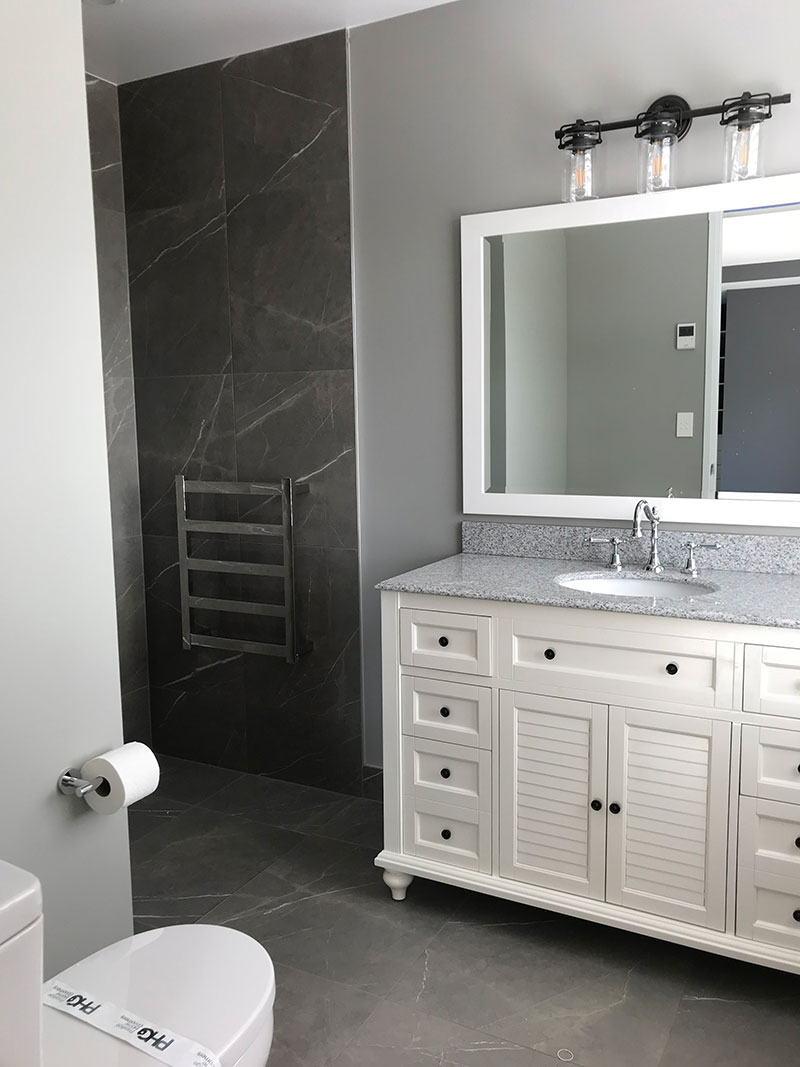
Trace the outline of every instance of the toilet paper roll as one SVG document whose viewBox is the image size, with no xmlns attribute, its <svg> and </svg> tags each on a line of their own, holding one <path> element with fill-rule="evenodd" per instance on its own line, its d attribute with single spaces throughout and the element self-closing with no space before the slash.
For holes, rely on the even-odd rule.
<svg viewBox="0 0 800 1067">
<path fill-rule="evenodd" d="M 149 747 L 139 742 L 131 742 L 89 760 L 81 767 L 80 776 L 86 780 L 103 779 L 99 787 L 86 795 L 84 799 L 93 810 L 101 814 L 112 814 L 140 800 L 155 791 L 159 783 L 160 771 L 156 757 Z"/>
</svg>

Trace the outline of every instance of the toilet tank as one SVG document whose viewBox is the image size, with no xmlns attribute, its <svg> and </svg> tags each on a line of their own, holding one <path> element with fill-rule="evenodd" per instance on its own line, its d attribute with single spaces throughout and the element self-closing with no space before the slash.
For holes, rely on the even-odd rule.
<svg viewBox="0 0 800 1067">
<path fill-rule="evenodd" d="M 0 1067 L 41 1067 L 42 913 L 41 888 L 37 878 L 24 870 L 0 861 L 0 1036 Z"/>
</svg>

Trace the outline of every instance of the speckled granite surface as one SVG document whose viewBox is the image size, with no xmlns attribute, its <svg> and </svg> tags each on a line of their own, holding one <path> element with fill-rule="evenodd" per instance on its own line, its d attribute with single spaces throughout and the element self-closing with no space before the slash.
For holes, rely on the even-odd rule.
<svg viewBox="0 0 800 1067">
<path fill-rule="evenodd" d="M 694 580 L 675 573 L 664 573 L 663 578 L 679 578 L 698 587 L 698 595 L 685 599 L 667 599 L 651 597 L 624 597 L 582 592 L 559 584 L 557 578 L 593 575 L 609 578 L 614 573 L 595 564 L 562 559 L 539 559 L 488 554 L 466 553 L 451 557 L 382 582 L 376 587 L 382 590 L 597 610 L 666 617 L 800 629 L 800 575 L 772 574 L 716 570 L 712 574 L 707 571 Z M 645 577 L 639 566 L 624 573 L 632 578 Z M 711 592 L 702 592 L 704 586 L 713 585 Z"/>
<path fill-rule="evenodd" d="M 587 544 L 587 537 L 621 537 L 620 553 L 625 566 L 643 567 L 649 552 L 649 524 L 643 523 L 643 536 L 640 540 L 630 539 L 630 524 L 620 527 L 588 527 L 465 520 L 462 524 L 462 551 L 472 554 L 522 556 L 534 558 L 590 561 L 605 563 L 609 558 L 609 546 Z M 661 529 L 659 542 L 664 566 L 680 568 L 686 560 L 685 542 L 720 542 L 719 550 L 697 549 L 698 565 L 705 570 L 729 570 L 779 574 L 800 574 L 800 537 L 722 533 L 706 533 Z"/>
</svg>

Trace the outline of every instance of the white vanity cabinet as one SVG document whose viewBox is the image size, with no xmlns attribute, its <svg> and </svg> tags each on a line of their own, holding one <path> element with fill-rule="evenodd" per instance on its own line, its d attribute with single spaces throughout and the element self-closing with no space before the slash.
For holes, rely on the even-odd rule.
<svg viewBox="0 0 800 1067">
<path fill-rule="evenodd" d="M 386 591 L 382 593 L 383 643 L 385 847 L 376 860 L 396 899 L 401 899 L 414 876 L 425 877 L 800 973 L 800 631 Z"/>
</svg>

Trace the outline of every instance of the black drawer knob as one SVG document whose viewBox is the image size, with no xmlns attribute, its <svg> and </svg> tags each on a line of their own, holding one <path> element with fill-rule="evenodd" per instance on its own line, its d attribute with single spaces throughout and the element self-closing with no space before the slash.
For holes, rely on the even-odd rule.
<svg viewBox="0 0 800 1067">
<path fill-rule="evenodd" d="M 445 718 L 449 717 L 450 713 L 450 709 L 447 707 L 440 707 L 440 713 L 441 717 Z"/>
<path fill-rule="evenodd" d="M 591 806 L 592 810 L 596 811 L 600 811 L 602 809 L 603 805 L 599 799 L 596 799 L 591 802 Z"/>
<path fill-rule="evenodd" d="M 673 676 L 677 674 L 679 670 L 678 664 L 673 663 L 668 663 L 666 666 L 666 671 L 669 675 Z"/>
<path fill-rule="evenodd" d="M 439 645 L 443 648 L 449 646 L 449 639 L 445 636 L 440 636 L 438 640 Z"/>
<path fill-rule="evenodd" d="M 544 656 L 547 660 L 552 661 L 556 656 L 555 650 L 551 648 L 547 648 L 544 652 Z"/>
<path fill-rule="evenodd" d="M 443 779 L 448 779 L 451 775 L 451 771 L 446 767 L 441 769 L 440 774 Z"/>
<path fill-rule="evenodd" d="M 443 829 L 441 832 L 441 837 L 445 840 L 449 840 L 451 837 L 451 831 L 448 829 Z"/>
<path fill-rule="evenodd" d="M 800 909 L 796 909 L 793 913 L 793 918 L 796 922 L 800 923 Z"/>
<path fill-rule="evenodd" d="M 799 837 L 795 839 L 795 845 L 799 850 L 800 848 L 800 837 Z"/>
<path fill-rule="evenodd" d="M 621 810 L 619 803 L 611 803 L 609 806 L 609 811 L 613 814 L 619 814 Z"/>
<path fill-rule="evenodd" d="M 798 765 L 797 770 L 800 775 L 800 765 Z"/>
</svg>

